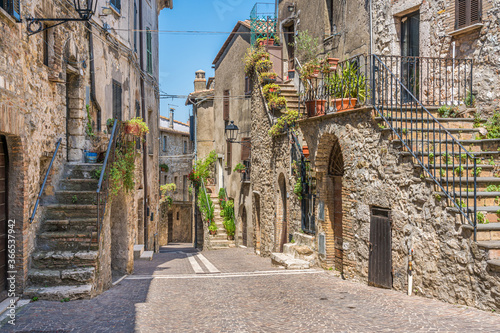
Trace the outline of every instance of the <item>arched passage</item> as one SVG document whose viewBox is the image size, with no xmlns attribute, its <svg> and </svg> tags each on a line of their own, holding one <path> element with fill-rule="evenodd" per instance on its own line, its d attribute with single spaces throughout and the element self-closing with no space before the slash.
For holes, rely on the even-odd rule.
<svg viewBox="0 0 500 333">
<path fill-rule="evenodd" d="M 254 192 L 253 213 L 252 215 L 254 219 L 255 239 L 255 251 L 260 254 L 261 240 L 261 223 L 260 200 L 260 196 L 259 194 Z"/>
<path fill-rule="evenodd" d="M 277 203 L 276 210 L 277 208 L 276 217 L 276 223 L 275 227 L 276 233 L 276 240 L 279 250 L 279 252 L 283 252 L 283 246 L 287 241 L 287 236 L 288 232 L 287 227 L 287 208 L 286 185 L 285 177 L 282 172 L 278 179 L 278 194 Z"/>
<path fill-rule="evenodd" d="M 328 170 L 328 174 L 331 178 L 333 182 L 333 220 L 330 215 L 330 221 L 332 224 L 335 248 L 335 268 L 342 272 L 343 262 L 343 222 L 342 199 L 342 180 L 344 173 L 344 163 L 341 148 L 338 139 L 336 139 L 332 146 L 329 158 Z"/>
</svg>

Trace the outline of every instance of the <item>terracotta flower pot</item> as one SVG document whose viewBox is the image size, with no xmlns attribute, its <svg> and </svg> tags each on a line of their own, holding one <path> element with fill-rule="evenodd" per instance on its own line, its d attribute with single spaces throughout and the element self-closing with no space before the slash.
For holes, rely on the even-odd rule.
<svg viewBox="0 0 500 333">
<path fill-rule="evenodd" d="M 354 109 L 357 102 L 357 98 L 342 98 L 338 99 L 333 99 L 331 103 L 335 103 L 335 107 L 337 112 L 341 112 Z"/>
<path fill-rule="evenodd" d="M 309 154 L 309 150 L 308 146 L 304 146 L 303 149 L 303 155 L 307 158 L 308 158 L 310 153 Z"/>
<path fill-rule="evenodd" d="M 337 58 L 327 58 L 327 61 L 330 66 L 329 69 L 331 71 L 335 71 L 337 69 L 337 65 L 339 61 L 339 59 Z"/>
<path fill-rule="evenodd" d="M 234 235 L 228 235 L 227 238 L 229 240 L 234 240 Z"/>
<path fill-rule="evenodd" d="M 216 235 L 217 231 L 215 230 L 209 230 L 210 235 Z"/>
<path fill-rule="evenodd" d="M 308 117 L 312 117 L 316 116 L 325 115 L 325 108 L 326 100 L 315 100 L 311 101 L 306 101 L 306 108 L 308 116 Z"/>
<path fill-rule="evenodd" d="M 127 134 L 131 134 L 137 136 L 139 136 L 140 132 L 140 128 L 138 124 L 130 124 L 128 123 L 125 127 L 125 133 Z"/>
</svg>

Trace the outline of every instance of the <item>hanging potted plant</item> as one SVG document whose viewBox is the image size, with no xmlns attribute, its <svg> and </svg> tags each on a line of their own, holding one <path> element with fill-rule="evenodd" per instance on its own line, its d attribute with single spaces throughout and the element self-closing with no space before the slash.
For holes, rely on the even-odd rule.
<svg viewBox="0 0 500 333">
<path fill-rule="evenodd" d="M 147 126 L 144 121 L 140 117 L 136 117 L 126 122 L 125 127 L 125 133 L 127 134 L 131 134 L 138 137 L 141 137 L 146 134 L 150 132 Z"/>
<path fill-rule="evenodd" d="M 167 164 L 162 163 L 162 164 L 159 165 L 160 168 L 162 172 L 168 172 L 169 168 Z"/>
<path fill-rule="evenodd" d="M 271 69 L 273 65 L 271 61 L 269 60 L 258 60 L 255 65 L 255 69 L 260 72 L 267 72 Z"/>
<path fill-rule="evenodd" d="M 112 131 L 114 124 L 115 119 L 114 118 L 110 118 L 106 121 L 107 133 L 110 134 L 112 133 Z"/>
<path fill-rule="evenodd" d="M 261 73 L 260 76 L 264 84 L 274 83 L 275 82 L 277 78 L 277 74 L 273 72 L 263 72 L 265 73 Z"/>
<path fill-rule="evenodd" d="M 233 171 L 235 172 L 244 173 L 246 169 L 245 165 L 244 165 L 241 163 L 237 163 L 237 164 L 234 169 Z"/>
<path fill-rule="evenodd" d="M 270 110 L 275 111 L 277 111 L 286 108 L 287 104 L 287 101 L 285 97 L 271 96 L 268 102 L 268 106 Z"/>
<path fill-rule="evenodd" d="M 281 88 L 278 84 L 272 83 L 268 84 L 263 87 L 263 92 L 267 100 L 268 98 L 269 100 L 270 96 L 278 96 L 281 92 Z"/>
</svg>

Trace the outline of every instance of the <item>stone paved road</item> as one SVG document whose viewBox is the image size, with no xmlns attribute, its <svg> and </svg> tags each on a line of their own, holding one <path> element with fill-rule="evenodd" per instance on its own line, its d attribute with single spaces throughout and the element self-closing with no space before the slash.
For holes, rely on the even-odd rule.
<svg viewBox="0 0 500 333">
<path fill-rule="evenodd" d="M 374 288 L 358 283 L 346 281 L 322 271 L 284 271 L 270 265 L 270 260 L 253 255 L 250 249 L 233 249 L 205 252 L 199 257 L 197 252 L 179 247 L 172 249 L 165 249 L 150 262 L 137 262 L 134 274 L 103 294 L 91 300 L 75 301 L 65 303 L 41 301 L 31 303 L 19 311 L 15 328 L 6 324 L 0 328 L 1 332 L 215 332 L 432 332 L 500 332 L 500 316 L 470 308 L 452 305 L 419 297 L 410 297 L 398 292 Z M 210 273 L 205 260 L 209 261 L 220 273 Z M 204 274 L 194 274 L 197 265 L 203 270 Z M 186 253 L 193 255 L 191 262 Z"/>
</svg>

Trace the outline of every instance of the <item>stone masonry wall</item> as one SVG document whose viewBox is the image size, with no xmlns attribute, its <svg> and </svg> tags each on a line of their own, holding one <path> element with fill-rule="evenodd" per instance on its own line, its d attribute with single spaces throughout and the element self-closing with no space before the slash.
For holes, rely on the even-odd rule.
<svg viewBox="0 0 500 333">
<path fill-rule="evenodd" d="M 318 233 L 324 232 L 327 237 L 327 255 L 318 257 L 323 268 L 332 267 L 337 248 L 330 243 L 334 233 L 332 201 L 332 180 L 327 171 L 333 141 L 339 140 L 344 162 L 344 175 L 342 179 L 342 211 L 343 216 L 341 254 L 343 261 L 343 272 L 347 278 L 367 280 L 369 251 L 371 207 L 383 207 L 392 210 L 392 252 L 393 288 L 405 292 L 407 288 L 408 253 L 410 248 L 414 248 L 414 288 L 417 295 L 437 298 L 444 301 L 472 306 L 487 310 L 499 309 L 500 299 L 499 285 L 500 273 L 487 270 L 486 253 L 474 244 L 469 231 L 463 228 L 465 222 L 447 210 L 447 203 L 433 196 L 434 186 L 422 180 L 409 158 L 401 156 L 401 147 L 391 144 L 388 132 L 379 130 L 370 111 L 363 110 L 338 113 L 318 119 L 309 119 L 301 122 L 300 126 L 310 150 L 314 170 L 316 170 L 319 194 L 318 201 L 325 200 L 325 222 L 318 222 Z"/>
</svg>

